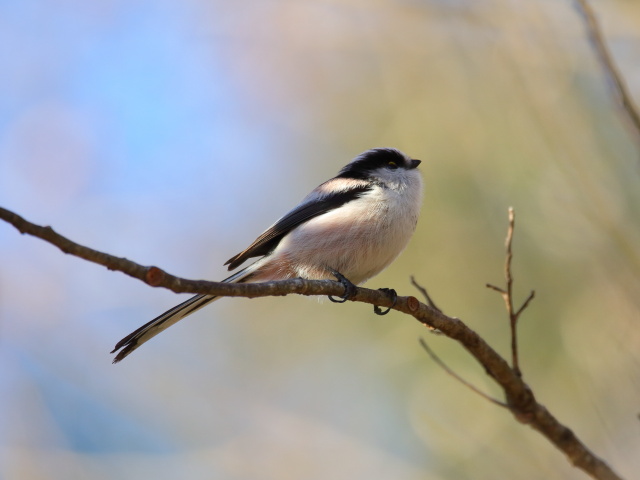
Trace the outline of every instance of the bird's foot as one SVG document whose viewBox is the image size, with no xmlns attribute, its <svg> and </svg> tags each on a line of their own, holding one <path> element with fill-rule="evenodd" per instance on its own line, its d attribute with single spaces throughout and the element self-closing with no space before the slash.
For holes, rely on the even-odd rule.
<svg viewBox="0 0 640 480">
<path fill-rule="evenodd" d="M 330 295 L 328 296 L 329 300 L 335 303 L 343 303 L 345 302 L 355 295 L 357 288 L 355 285 L 344 276 L 336 270 L 330 269 L 331 272 L 336 278 L 344 287 L 345 290 L 343 295 L 339 297 L 339 300 Z"/>
<path fill-rule="evenodd" d="M 385 315 L 396 305 L 398 296 L 395 290 L 391 288 L 379 288 L 379 290 L 387 294 L 392 300 L 392 305 L 383 311 L 378 305 L 374 305 L 374 312 L 378 315 Z"/>
</svg>

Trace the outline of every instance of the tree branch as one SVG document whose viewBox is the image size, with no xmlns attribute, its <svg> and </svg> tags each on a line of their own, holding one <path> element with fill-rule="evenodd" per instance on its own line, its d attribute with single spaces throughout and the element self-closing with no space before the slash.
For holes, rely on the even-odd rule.
<svg viewBox="0 0 640 480">
<path fill-rule="evenodd" d="M 512 361 L 512 366 L 514 371 L 518 376 L 522 375 L 519 364 L 519 360 L 517 336 L 517 323 L 520 315 L 528 306 L 535 296 L 535 291 L 532 290 L 527 298 L 516 312 L 514 308 L 513 303 L 513 278 L 511 270 L 513 255 L 512 245 L 515 226 L 515 212 L 513 208 L 509 206 L 508 213 L 509 226 L 505 243 L 506 249 L 506 256 L 504 270 L 506 290 L 491 284 L 486 284 L 487 287 L 500 293 L 503 298 L 510 322 Z"/>
<path fill-rule="evenodd" d="M 424 297 L 428 305 L 435 310 L 439 312 L 443 312 L 442 311 L 435 303 L 430 296 L 425 288 L 416 281 L 414 276 L 413 275 L 409 278 L 412 284 L 415 288 L 419 290 Z"/>
<path fill-rule="evenodd" d="M 367 303 L 393 309 L 409 315 L 430 328 L 434 328 L 460 343 L 485 369 L 503 390 L 510 410 L 519 421 L 530 426 L 539 432 L 567 456 L 570 462 L 596 479 L 610 480 L 621 479 L 608 465 L 589 450 L 575 435 L 571 430 L 563 425 L 542 405 L 537 402 L 531 390 L 500 355 L 475 332 L 458 319 L 447 316 L 420 302 L 414 296 L 398 297 L 394 306 L 391 298 L 381 291 L 358 287 L 352 301 Z M 327 280 L 314 280 L 294 279 L 282 281 L 250 284 L 231 284 L 183 279 L 172 275 L 156 267 L 142 266 L 125 258 L 113 256 L 78 244 L 57 233 L 50 227 L 39 226 L 6 209 L 0 207 L 0 218 L 11 224 L 21 232 L 37 237 L 60 248 L 63 252 L 103 266 L 111 270 L 119 271 L 155 287 L 162 287 L 178 293 L 186 293 L 249 297 L 278 296 L 291 294 L 308 295 L 342 295 L 345 289 L 340 283 Z"/>
<path fill-rule="evenodd" d="M 588 37 L 595 51 L 597 57 L 609 81 L 617 101 L 624 112 L 633 135 L 637 144 L 640 144 L 640 114 L 636 105 L 621 74 L 614 61 L 606 45 L 603 34 L 595 14 L 587 0 L 575 0 L 576 7 L 583 18 L 584 19 Z"/>
<path fill-rule="evenodd" d="M 460 376 L 441 360 L 429 346 L 422 337 L 418 340 L 423 348 L 436 364 L 437 364 L 448 374 L 457 380 L 462 384 L 483 398 L 501 407 L 509 409 L 509 405 L 494 398 L 484 392 Z"/>
</svg>

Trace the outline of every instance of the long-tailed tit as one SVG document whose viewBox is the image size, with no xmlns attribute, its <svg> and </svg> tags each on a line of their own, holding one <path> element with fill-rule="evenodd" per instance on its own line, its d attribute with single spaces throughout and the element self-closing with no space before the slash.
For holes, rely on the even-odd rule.
<svg viewBox="0 0 640 480">
<path fill-rule="evenodd" d="M 305 197 L 301 203 L 277 221 L 256 239 L 250 246 L 227 261 L 229 270 L 233 270 L 250 258 L 263 257 L 222 281 L 231 283 L 261 282 L 301 277 L 308 279 L 326 279 L 345 278 L 354 284 L 362 283 L 384 270 L 404 249 L 415 229 L 422 201 L 422 178 L 416 168 L 422 161 L 412 159 L 396 149 L 379 148 L 366 151 L 355 158 L 340 171 L 337 176 L 321 184 Z M 196 295 L 152 320 L 118 342 L 112 353 L 118 352 L 113 363 L 119 362 L 141 345 L 175 323 L 219 298 L 215 296 Z"/>
</svg>

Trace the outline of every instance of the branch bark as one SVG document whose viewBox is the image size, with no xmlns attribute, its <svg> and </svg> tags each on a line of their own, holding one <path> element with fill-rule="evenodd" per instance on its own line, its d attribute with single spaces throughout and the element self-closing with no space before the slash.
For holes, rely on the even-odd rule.
<svg viewBox="0 0 640 480">
<path fill-rule="evenodd" d="M 443 334 L 458 342 L 476 359 L 503 390 L 508 408 L 517 420 L 534 428 L 566 455 L 571 463 L 595 479 L 614 480 L 621 478 L 609 466 L 586 447 L 571 430 L 558 421 L 542 404 L 538 403 L 531 389 L 498 353 L 474 331 L 457 318 L 450 317 L 420 302 L 413 296 L 399 296 L 394 306 L 390 297 L 381 291 L 358 287 L 352 301 L 387 307 L 409 315 L 430 328 L 439 330 Z M 157 267 L 143 266 L 127 259 L 101 252 L 79 244 L 57 233 L 50 226 L 40 226 L 30 222 L 13 212 L 0 207 L 0 218 L 14 226 L 19 232 L 37 237 L 59 248 L 63 252 L 103 266 L 110 270 L 119 271 L 142 281 L 151 286 L 166 288 L 177 293 L 185 293 L 248 297 L 279 296 L 292 294 L 307 295 L 331 295 L 338 296 L 344 293 L 344 288 L 340 283 L 327 280 L 314 280 L 294 279 L 282 281 L 250 284 L 233 284 L 185 279 L 172 275 Z"/>
</svg>

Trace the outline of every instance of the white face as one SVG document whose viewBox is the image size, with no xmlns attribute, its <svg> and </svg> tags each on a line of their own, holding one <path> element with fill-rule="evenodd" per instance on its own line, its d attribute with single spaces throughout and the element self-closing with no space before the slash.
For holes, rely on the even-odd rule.
<svg viewBox="0 0 640 480">
<path fill-rule="evenodd" d="M 380 167 L 370 172 L 370 176 L 384 184 L 389 189 L 401 191 L 407 189 L 422 190 L 422 177 L 418 169 L 411 165 L 411 159 L 407 158 L 405 165 L 395 167 L 391 166 L 386 166 Z"/>
<path fill-rule="evenodd" d="M 412 192 L 416 198 L 421 196 L 422 186 L 422 177 L 417 167 L 421 161 L 412 159 L 403 153 L 395 149 L 374 149 L 363 153 L 354 159 L 350 164 L 345 167 L 341 173 L 367 181 L 375 181 L 381 186 L 396 192 Z"/>
</svg>

